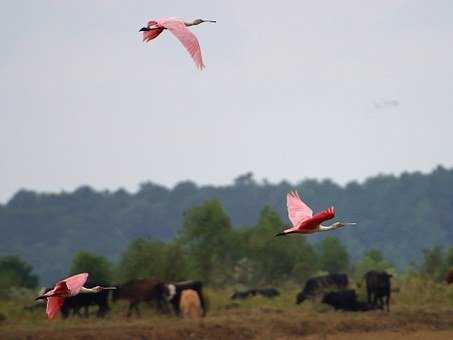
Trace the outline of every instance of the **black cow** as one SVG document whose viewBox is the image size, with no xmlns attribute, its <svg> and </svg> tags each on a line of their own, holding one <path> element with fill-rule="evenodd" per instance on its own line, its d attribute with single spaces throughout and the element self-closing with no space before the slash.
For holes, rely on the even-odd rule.
<svg viewBox="0 0 453 340">
<path fill-rule="evenodd" d="M 366 273 L 363 278 L 366 282 L 367 297 L 368 303 L 372 304 L 379 307 L 380 309 L 384 309 L 384 299 L 387 307 L 387 311 L 389 311 L 389 304 L 391 292 L 391 283 L 390 278 L 393 276 L 383 271 L 381 272 L 372 270 Z"/>
<path fill-rule="evenodd" d="M 63 318 L 67 318 L 70 314 L 71 309 L 74 315 L 81 316 L 80 311 L 83 307 L 84 311 L 84 317 L 89 317 L 89 307 L 93 305 L 97 305 L 98 309 L 96 315 L 98 317 L 104 317 L 110 310 L 108 301 L 110 290 L 103 290 L 97 293 L 78 294 L 67 298 L 66 297 L 61 308 L 61 313 Z M 94 284 L 90 283 L 84 287 L 91 288 L 96 286 L 99 284 Z"/>
<path fill-rule="evenodd" d="M 240 299 L 242 300 L 247 298 L 251 296 L 255 296 L 256 294 L 256 290 L 254 289 L 250 289 L 252 290 L 240 291 L 236 291 L 232 294 L 231 299 L 233 300 Z"/>
<path fill-rule="evenodd" d="M 280 295 L 279 291 L 275 288 L 263 288 L 261 289 L 256 289 L 256 294 L 258 294 L 264 297 L 268 298 L 272 298 L 277 296 Z"/>
<path fill-rule="evenodd" d="M 103 290 L 97 293 L 83 293 L 72 296 L 65 298 L 61 307 L 60 311 L 63 318 L 68 318 L 72 310 L 72 315 L 82 317 L 80 311 L 83 307 L 84 311 L 83 317 L 89 318 L 89 307 L 94 305 L 98 305 L 97 317 L 104 317 L 110 310 L 108 302 L 109 290 Z M 89 282 L 83 286 L 87 288 L 92 288 L 96 286 L 101 285 L 108 286 L 108 284 L 96 282 Z M 47 292 L 54 288 L 46 288 L 41 291 L 41 295 Z M 36 306 L 40 306 L 37 303 Z"/>
<path fill-rule="evenodd" d="M 166 288 L 167 290 L 166 295 L 168 300 L 171 304 L 176 315 L 180 316 L 180 306 L 181 294 L 183 290 L 190 289 L 196 291 L 198 295 L 203 312 L 203 316 L 205 316 L 207 307 L 204 296 L 202 291 L 203 289 L 203 285 L 201 281 L 181 281 L 181 282 L 166 284 Z"/>
<path fill-rule="evenodd" d="M 331 306 L 336 310 L 353 311 L 368 311 L 376 308 L 374 306 L 368 303 L 361 302 L 357 300 L 357 295 L 355 290 L 345 290 L 339 291 L 326 293 L 323 297 L 322 302 Z"/>
<path fill-rule="evenodd" d="M 305 299 L 314 297 L 318 294 L 327 290 L 336 289 L 345 289 L 348 285 L 349 282 L 348 277 L 346 274 L 333 273 L 328 275 L 309 278 L 306 282 L 304 287 L 302 291 L 297 295 L 296 300 L 296 304 L 302 303 Z"/>
</svg>

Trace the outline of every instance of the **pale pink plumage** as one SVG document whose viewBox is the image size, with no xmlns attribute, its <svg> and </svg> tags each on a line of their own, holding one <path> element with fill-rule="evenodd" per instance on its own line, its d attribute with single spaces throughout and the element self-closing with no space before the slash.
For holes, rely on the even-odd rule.
<svg viewBox="0 0 453 340">
<path fill-rule="evenodd" d="M 293 227 L 297 227 L 304 221 L 312 217 L 313 213 L 312 209 L 307 206 L 300 198 L 297 192 L 291 192 L 287 194 L 287 206 L 288 214 L 289 218 L 293 225 Z"/>
<path fill-rule="evenodd" d="M 312 233 L 318 231 L 320 224 L 324 221 L 331 219 L 335 216 L 335 211 L 333 207 L 321 212 L 314 215 L 312 209 L 305 204 L 300 198 L 297 192 L 294 191 L 287 194 L 287 203 L 288 215 L 293 227 L 284 230 L 275 236 L 290 234 L 293 233 Z"/>
<path fill-rule="evenodd" d="M 47 304 L 46 313 L 49 319 L 53 319 L 58 312 L 64 302 L 64 298 L 71 296 L 77 295 L 87 280 L 88 276 L 88 273 L 82 273 L 70 277 L 61 281 L 57 282 L 54 288 L 48 292 L 42 295 L 47 298 Z"/>
<path fill-rule="evenodd" d="M 149 31 L 144 31 L 143 35 L 143 39 L 146 43 L 160 35 L 165 28 L 171 31 L 177 38 L 182 44 L 188 52 L 194 61 L 196 65 L 201 71 L 205 66 L 202 58 L 201 49 L 198 40 L 194 34 L 188 29 L 183 21 L 178 19 L 172 18 L 168 18 L 164 19 L 154 20 L 148 22 L 148 28 L 152 29 Z"/>
</svg>

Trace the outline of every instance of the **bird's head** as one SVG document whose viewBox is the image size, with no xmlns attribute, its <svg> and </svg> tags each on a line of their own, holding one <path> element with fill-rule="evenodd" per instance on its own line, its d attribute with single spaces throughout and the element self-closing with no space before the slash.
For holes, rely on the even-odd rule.
<svg viewBox="0 0 453 340">
<path fill-rule="evenodd" d="M 197 25 L 205 22 L 216 23 L 216 21 L 214 20 L 207 20 L 201 19 L 197 19 L 193 21 L 194 25 Z"/>
<path fill-rule="evenodd" d="M 341 228 L 349 225 L 356 225 L 356 223 L 352 222 L 336 222 L 332 224 L 333 229 Z"/>
<path fill-rule="evenodd" d="M 96 293 L 98 293 L 102 291 L 103 289 L 104 288 L 100 286 L 96 286 L 92 288 L 92 291 Z"/>
</svg>

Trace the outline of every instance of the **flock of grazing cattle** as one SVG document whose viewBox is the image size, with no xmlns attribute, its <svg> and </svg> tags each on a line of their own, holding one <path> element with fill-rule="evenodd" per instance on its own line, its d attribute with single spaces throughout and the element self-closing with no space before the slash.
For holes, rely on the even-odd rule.
<svg viewBox="0 0 453 340">
<path fill-rule="evenodd" d="M 203 294 L 203 284 L 199 281 L 187 281 L 172 283 L 168 283 L 156 278 L 135 279 L 118 286 L 112 293 L 111 301 L 124 300 L 129 302 L 127 317 L 131 316 L 134 312 L 137 316 L 141 315 L 139 305 L 143 302 L 150 304 L 159 312 L 163 314 L 169 314 L 173 313 L 184 318 L 199 318 L 206 315 L 207 307 L 206 300 Z M 301 304 L 307 299 L 311 299 L 322 295 L 321 302 L 332 306 L 335 310 L 356 311 L 366 311 L 376 309 L 384 309 L 385 304 L 388 310 L 391 291 L 391 275 L 385 272 L 369 271 L 364 276 L 362 281 L 366 282 L 367 302 L 359 301 L 355 290 L 348 289 L 349 281 L 347 274 L 334 273 L 322 276 L 312 277 L 307 280 L 302 290 L 296 295 L 296 304 Z M 99 293 L 89 294 L 79 294 L 65 299 L 61 309 L 61 315 L 65 319 L 71 315 L 89 317 L 89 306 L 98 306 L 97 317 L 103 317 L 110 311 L 109 302 L 109 291 L 100 291 Z M 261 296 L 267 298 L 273 298 L 281 294 L 276 288 L 259 288 L 240 291 L 236 291 L 229 297 L 233 300 L 241 300 L 256 296 Z M 88 288 L 98 285 L 97 282 L 91 282 L 87 284 Z M 29 309 L 39 307 L 39 303 L 25 308 Z"/>
</svg>

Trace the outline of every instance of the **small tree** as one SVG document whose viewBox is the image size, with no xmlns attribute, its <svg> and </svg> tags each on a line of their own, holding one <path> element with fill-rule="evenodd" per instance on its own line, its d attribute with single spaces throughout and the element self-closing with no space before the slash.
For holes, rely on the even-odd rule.
<svg viewBox="0 0 453 340">
<path fill-rule="evenodd" d="M 445 257 L 442 247 L 438 246 L 428 249 L 423 249 L 424 258 L 420 268 L 420 272 L 437 281 L 441 281 L 444 277 L 447 270 L 447 260 Z"/>
<path fill-rule="evenodd" d="M 327 272 L 331 273 L 345 271 L 349 268 L 349 256 L 347 251 L 345 247 L 341 244 L 340 240 L 335 237 L 325 237 L 318 245 L 319 261 L 320 269 Z"/>
<path fill-rule="evenodd" d="M 384 259 L 380 251 L 376 250 L 370 250 L 362 259 L 362 260 L 356 263 L 354 272 L 356 279 L 360 280 L 367 271 L 373 270 L 391 272 L 395 272 L 395 268 L 391 263 Z"/>
<path fill-rule="evenodd" d="M 230 234 L 232 230 L 229 218 L 224 211 L 222 205 L 216 200 L 206 201 L 203 205 L 190 209 L 185 212 L 184 217 L 183 227 L 178 237 L 177 242 L 188 256 L 188 264 L 190 272 L 197 278 L 216 284 L 220 284 L 227 279 L 223 274 L 227 274 L 231 272 L 230 268 L 232 265 L 232 247 Z"/>
<path fill-rule="evenodd" d="M 27 263 L 23 261 L 17 256 L 4 256 L 0 258 L 0 291 L 4 291 L 10 288 L 15 287 L 21 287 L 28 288 L 32 289 L 37 287 L 38 283 L 38 277 L 32 273 L 32 266 Z"/>
<path fill-rule="evenodd" d="M 177 281 L 187 279 L 188 275 L 187 271 L 186 260 L 181 246 L 175 243 L 171 243 L 167 244 L 160 241 L 138 239 L 131 242 L 126 250 L 121 257 L 117 271 L 119 277 L 121 281 L 126 281 L 134 279 L 150 277 L 157 277 L 166 281 Z"/>
<path fill-rule="evenodd" d="M 71 275 L 79 274 L 80 273 L 85 272 L 89 273 L 89 281 L 94 282 L 101 284 L 109 284 L 112 279 L 112 266 L 110 262 L 104 257 L 95 255 L 88 252 L 81 251 L 75 254 L 71 267 L 70 271 Z"/>
<path fill-rule="evenodd" d="M 307 243 L 302 235 L 294 235 L 290 237 L 275 238 L 274 235 L 282 229 L 283 223 L 278 214 L 269 207 L 265 207 L 261 212 L 257 225 L 253 230 L 249 242 L 249 251 L 251 259 L 259 265 L 259 275 L 262 281 L 268 283 L 273 283 L 286 280 L 292 278 L 299 281 L 313 273 L 316 268 L 316 257 L 311 246 Z"/>
</svg>

